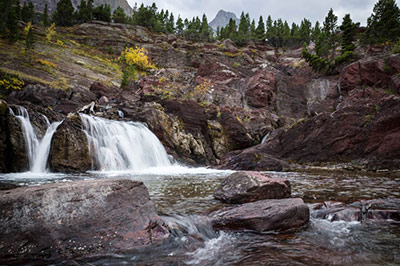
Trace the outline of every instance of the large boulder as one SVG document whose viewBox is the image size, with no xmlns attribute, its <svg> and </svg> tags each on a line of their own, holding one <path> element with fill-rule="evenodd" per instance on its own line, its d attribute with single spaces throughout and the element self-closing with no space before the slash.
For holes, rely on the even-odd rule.
<svg viewBox="0 0 400 266">
<path fill-rule="evenodd" d="M 291 199 L 268 200 L 264 200 L 245 204 L 229 209 L 223 209 L 218 211 L 213 214 L 212 221 L 213 226 L 218 229 L 241 230 L 252 230 L 260 233 L 268 231 L 291 231 L 299 228 L 305 225 L 309 222 L 309 209 L 302 199 L 298 198 L 289 198 Z"/>
<path fill-rule="evenodd" d="M 86 135 L 82 130 L 83 126 L 79 115 L 75 114 L 71 114 L 59 125 L 52 138 L 49 156 L 49 163 L 51 171 L 58 172 L 84 172 L 90 170 L 92 165 L 91 158 L 89 152 L 89 146 Z"/>
<path fill-rule="evenodd" d="M 279 178 L 272 178 L 268 175 L 257 172 L 245 171 L 247 172 L 237 172 L 230 175 L 224 179 L 220 185 L 214 192 L 214 197 L 217 199 L 227 203 L 244 203 L 267 199 L 277 199 L 286 198 L 291 195 L 291 189 L 290 182 L 287 180 Z"/>
<path fill-rule="evenodd" d="M 123 180 L 107 179 L 109 180 L 92 180 L 56 183 L 38 186 L 22 187 L 10 190 L 0 191 L 0 232 L 0 264 L 17 263 L 26 259 L 37 260 L 68 259 L 85 255 L 114 253 L 158 243 L 169 236 L 168 229 L 156 212 L 154 205 L 150 199 L 147 189 L 142 182 Z"/>
</svg>

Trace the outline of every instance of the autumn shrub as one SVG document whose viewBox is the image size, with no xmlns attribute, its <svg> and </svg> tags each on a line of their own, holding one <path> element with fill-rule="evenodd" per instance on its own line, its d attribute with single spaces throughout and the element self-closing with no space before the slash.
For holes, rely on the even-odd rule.
<svg viewBox="0 0 400 266">
<path fill-rule="evenodd" d="M 55 23 L 52 23 L 51 26 L 46 29 L 46 38 L 47 42 L 51 42 L 53 37 L 55 34 L 56 33 L 55 28 Z"/>
<path fill-rule="evenodd" d="M 19 77 L 8 75 L 6 75 L 0 78 L 0 89 L 3 90 L 21 90 L 24 84 L 24 82 L 18 78 Z"/>
<path fill-rule="evenodd" d="M 122 62 L 126 64 L 128 66 L 135 66 L 133 67 L 140 71 L 145 71 L 156 68 L 150 61 L 148 56 L 148 52 L 145 48 L 141 48 L 137 47 L 135 49 L 133 48 L 127 48 L 122 52 L 120 57 L 118 59 Z"/>
</svg>

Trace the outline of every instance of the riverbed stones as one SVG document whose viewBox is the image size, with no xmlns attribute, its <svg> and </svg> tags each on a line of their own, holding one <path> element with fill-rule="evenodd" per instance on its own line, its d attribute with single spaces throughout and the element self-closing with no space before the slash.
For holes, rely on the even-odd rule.
<svg viewBox="0 0 400 266">
<path fill-rule="evenodd" d="M 150 199 L 148 191 L 142 182 L 120 179 L 106 179 L 101 180 L 85 180 L 16 188 L 11 190 L 0 191 L 0 260 L 0 264 L 17 263 L 25 259 L 34 260 L 68 259 L 84 255 L 117 253 L 123 251 L 155 244 L 169 237 L 169 231 L 167 227 L 157 214 L 153 203 Z"/>
<path fill-rule="evenodd" d="M 226 203 L 244 203 L 267 199 L 278 199 L 290 197 L 291 193 L 290 181 L 280 178 L 273 178 L 263 173 L 250 171 L 240 171 L 232 174 L 225 178 L 220 185 L 214 192 L 214 197 L 219 200 Z"/>
<path fill-rule="evenodd" d="M 217 211 L 212 215 L 212 223 L 215 228 L 239 231 L 242 230 L 250 230 L 260 233 L 270 231 L 274 231 L 283 232 L 295 230 L 305 225 L 309 222 L 309 209 L 302 199 L 298 198 L 288 198 L 290 199 L 269 200 L 265 200 L 243 204 L 236 207 L 224 209 Z"/>
</svg>

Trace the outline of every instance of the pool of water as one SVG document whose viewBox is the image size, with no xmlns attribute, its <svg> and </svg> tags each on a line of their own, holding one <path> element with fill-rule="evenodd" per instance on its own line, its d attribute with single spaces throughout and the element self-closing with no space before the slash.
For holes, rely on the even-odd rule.
<svg viewBox="0 0 400 266">
<path fill-rule="evenodd" d="M 202 168 L 176 168 L 154 169 L 142 173 L 118 172 L 94 172 L 77 175 L 53 174 L 42 174 L 34 175 L 29 173 L 0 175 L 0 180 L 21 185 L 34 185 L 52 182 L 66 182 L 70 180 L 102 178 L 127 178 L 144 182 L 147 187 L 159 213 L 172 230 L 172 238 L 160 245 L 124 253 L 89 257 L 55 263 L 55 265 L 400 265 L 400 223 L 387 221 L 375 222 L 333 222 L 323 219 L 312 218 L 308 227 L 295 233 L 285 234 L 268 233 L 264 234 L 257 234 L 250 232 L 232 232 L 216 231 L 212 229 L 207 214 L 226 205 L 213 199 L 212 193 L 229 171 L 218 171 Z M 290 180 L 292 187 L 292 196 L 303 198 L 307 204 L 329 201 L 336 201 L 351 205 L 361 200 L 373 200 L 383 203 L 378 208 L 400 208 L 396 205 L 400 202 L 400 178 L 387 176 L 367 176 L 358 174 L 328 173 L 312 174 L 308 173 L 268 172 L 272 177 L 282 177 Z"/>
</svg>

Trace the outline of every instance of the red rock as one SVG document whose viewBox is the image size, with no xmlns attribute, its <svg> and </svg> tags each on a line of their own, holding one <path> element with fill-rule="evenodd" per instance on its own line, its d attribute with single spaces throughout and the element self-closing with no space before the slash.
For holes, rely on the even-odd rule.
<svg viewBox="0 0 400 266">
<path fill-rule="evenodd" d="M 270 106 L 274 103 L 275 97 L 275 82 L 274 73 L 269 71 L 257 71 L 249 80 L 247 84 L 247 88 L 245 94 L 249 105 L 253 107 L 260 108 Z"/>
<path fill-rule="evenodd" d="M 353 103 L 331 114 L 321 114 L 293 125 L 291 129 L 279 132 L 270 137 L 266 143 L 255 146 L 242 151 L 229 154 L 222 158 L 222 167 L 239 170 L 276 170 L 274 169 L 265 169 L 261 163 L 266 158 L 270 161 L 288 161 L 300 163 L 345 163 L 351 160 L 363 162 L 361 166 L 370 170 L 383 169 L 400 169 L 400 97 L 392 95 L 377 99 L 367 97 L 358 99 L 358 94 L 354 94 Z M 361 89 L 359 92 L 364 93 Z"/>
<path fill-rule="evenodd" d="M 279 178 L 273 178 L 259 172 L 253 172 L 248 171 L 244 172 L 237 172 L 230 175 L 224 179 L 220 185 L 214 192 L 214 198 L 227 203 L 244 203 L 267 199 L 277 199 L 286 198 L 291 195 L 291 189 L 290 182 L 287 180 Z"/>
<path fill-rule="evenodd" d="M 15 260 L 31 259 L 69 259 L 84 255 L 107 254 L 129 250 L 157 243 L 169 237 L 169 230 L 156 212 L 154 205 L 150 200 L 147 189 L 142 182 L 127 180 L 103 180 L 92 180 L 56 183 L 38 186 L 22 187 L 10 190 L 0 191 L 1 220 L 0 227 L 0 264 L 7 264 Z"/>
<path fill-rule="evenodd" d="M 292 199 L 265 200 L 244 204 L 233 208 L 220 210 L 214 213 L 212 217 L 212 223 L 214 227 L 218 229 L 241 230 L 252 230 L 260 233 L 268 231 L 291 231 L 299 228 L 305 225 L 309 222 L 309 209 L 302 199 L 298 198 L 290 198 Z"/>
<path fill-rule="evenodd" d="M 367 60 L 361 61 L 356 62 L 347 67 L 347 68 L 341 76 L 341 87 L 343 91 L 349 91 L 364 85 L 372 87 L 386 88 L 389 86 L 391 77 L 394 74 L 400 72 L 400 55 L 393 55 L 384 59 L 380 58 L 378 59 L 372 58 Z"/>
</svg>

